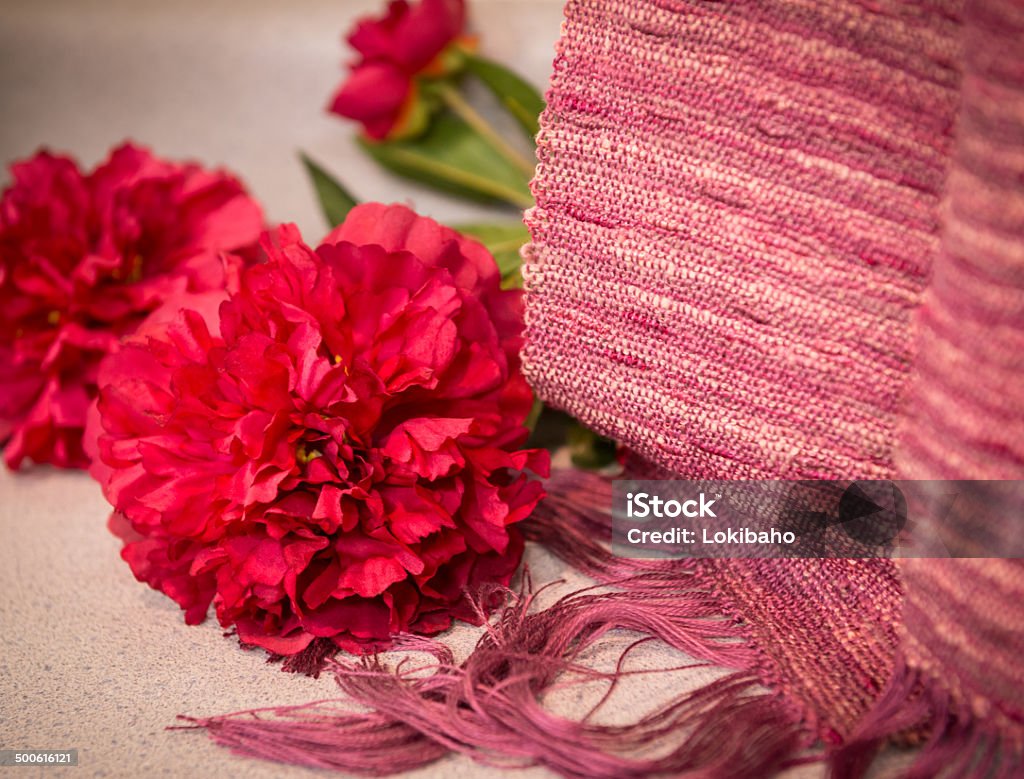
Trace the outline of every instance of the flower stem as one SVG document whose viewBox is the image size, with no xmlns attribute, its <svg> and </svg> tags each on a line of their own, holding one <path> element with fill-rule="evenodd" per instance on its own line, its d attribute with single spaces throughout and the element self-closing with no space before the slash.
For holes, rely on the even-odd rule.
<svg viewBox="0 0 1024 779">
<path fill-rule="evenodd" d="M 439 85 L 437 93 L 448 107 L 485 140 L 496 151 L 530 179 L 534 173 L 534 164 L 507 143 L 488 121 L 467 102 L 457 90 L 449 85 Z"/>
</svg>

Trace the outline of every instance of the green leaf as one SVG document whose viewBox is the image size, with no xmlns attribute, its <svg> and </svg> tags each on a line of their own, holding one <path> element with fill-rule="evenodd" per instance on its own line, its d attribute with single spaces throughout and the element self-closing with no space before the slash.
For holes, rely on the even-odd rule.
<svg viewBox="0 0 1024 779">
<path fill-rule="evenodd" d="M 516 74 L 498 63 L 473 55 L 466 58 L 466 70 L 478 77 L 516 119 L 532 139 L 539 130 L 538 119 L 545 105 L 543 97 L 534 87 Z"/>
<path fill-rule="evenodd" d="M 462 120 L 448 111 L 438 115 L 426 133 L 415 139 L 376 142 L 363 138 L 358 139 L 362 148 L 380 164 L 397 174 L 429 185 L 446 192 L 475 200 L 499 200 L 523 209 L 534 205 L 525 176 Z"/>
<path fill-rule="evenodd" d="M 530 233 L 522 223 L 507 223 L 505 224 L 470 224 L 453 226 L 453 229 L 477 239 L 491 252 L 497 264 L 506 288 L 520 286 L 521 282 L 520 270 L 521 260 L 519 252 L 522 246 L 530 241 Z"/>
<path fill-rule="evenodd" d="M 304 153 L 300 152 L 301 159 L 311 179 L 323 213 L 330 227 L 335 227 L 343 222 L 348 213 L 358 202 L 340 183 Z"/>
</svg>

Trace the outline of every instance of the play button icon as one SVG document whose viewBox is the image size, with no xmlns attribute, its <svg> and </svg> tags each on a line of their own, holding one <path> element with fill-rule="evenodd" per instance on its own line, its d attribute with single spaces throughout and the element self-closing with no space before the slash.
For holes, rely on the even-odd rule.
<svg viewBox="0 0 1024 779">
<path fill-rule="evenodd" d="M 907 504 L 902 492 L 890 481 L 859 481 L 850 484 L 841 497 L 838 510 L 838 519 L 845 533 L 857 541 L 868 546 L 880 546 L 891 542 L 905 526 L 907 519 Z"/>
</svg>

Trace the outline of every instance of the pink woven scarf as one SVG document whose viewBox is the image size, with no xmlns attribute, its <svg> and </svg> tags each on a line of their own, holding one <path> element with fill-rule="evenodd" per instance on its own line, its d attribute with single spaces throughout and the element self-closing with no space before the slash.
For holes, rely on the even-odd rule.
<svg viewBox="0 0 1024 779">
<path fill-rule="evenodd" d="M 1024 478 L 1024 351 L 1024 11 L 1019 3 L 686 3 L 570 2 L 542 143 L 529 265 L 528 375 L 543 395 L 674 474 L 694 478 Z M 743 617 L 762 656 L 761 679 L 786 697 L 825 744 L 844 745 L 837 760 L 849 770 L 867 763 L 864 747 L 910 727 L 932 735 L 919 770 L 937 769 L 956 755 L 981 776 L 989 763 L 971 763 L 984 741 L 996 766 L 1017 766 L 1024 722 L 1020 658 L 1024 652 L 1024 569 L 1014 561 L 728 561 L 708 566 L 726 607 Z M 908 704 L 922 687 L 930 705 Z M 1020 533 L 1019 516 L 1003 532 Z"/>
</svg>

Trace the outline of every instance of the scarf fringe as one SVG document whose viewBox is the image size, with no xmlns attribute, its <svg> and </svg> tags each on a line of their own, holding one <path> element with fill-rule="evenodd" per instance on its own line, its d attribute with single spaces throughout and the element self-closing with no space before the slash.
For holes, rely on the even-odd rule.
<svg viewBox="0 0 1024 779">
<path fill-rule="evenodd" d="M 1002 730 L 990 720 L 978 718 L 964 706 L 956 704 L 948 693 L 920 672 L 909 667 L 902 654 L 897 658 L 893 674 L 887 687 L 846 743 L 829 757 L 830 776 L 834 779 L 856 779 L 865 775 L 878 752 L 888 743 L 915 747 L 918 751 L 903 775 L 907 779 L 933 779 L 940 777 L 963 779 L 1010 779 L 1024 775 L 1024 744 L 1021 733 L 1014 735 Z"/>
<path fill-rule="evenodd" d="M 469 657 L 459 665 L 446 645 L 424 637 L 402 636 L 388 655 L 340 659 L 311 658 L 315 667 L 324 662 L 344 695 L 341 699 L 204 718 L 183 718 L 235 753 L 286 763 L 372 775 L 386 775 L 427 765 L 454 751 L 482 763 L 507 767 L 545 766 L 565 776 L 621 778 L 666 775 L 724 778 L 764 775 L 811 758 L 795 759 L 813 739 L 781 697 L 763 690 L 755 670 L 758 658 L 742 624 L 728 617 L 693 561 L 620 559 L 609 554 L 608 480 L 574 472 L 554 475 L 548 485 L 549 497 L 523 530 L 528 539 L 542 544 L 599 583 L 564 596 L 543 610 L 533 608 L 548 587 L 531 593 L 528 571 L 519 595 L 496 587 L 477 593 L 472 601 L 486 631 Z M 660 670 L 679 674 L 711 664 L 737 670 L 673 699 L 626 725 L 598 725 L 593 718 L 625 676 L 653 672 L 626 670 L 627 657 L 636 647 L 656 638 L 688 655 L 688 665 Z M 574 684 L 606 683 L 607 691 L 579 721 L 562 717 L 546 706 L 547 694 Z M 640 634 L 619 656 L 614 671 L 600 671 L 586 665 L 580 657 L 613 630 Z M 409 657 L 388 668 L 382 662 L 401 653 L 424 653 L 432 659 L 430 666 L 414 666 Z M 505 604 L 488 621 L 484 606 L 502 598 Z"/>
<path fill-rule="evenodd" d="M 812 749 L 815 736 L 793 705 L 759 685 L 759 655 L 742 623 L 730 618 L 698 562 L 683 560 L 630 560 L 611 556 L 606 545 L 610 534 L 608 481 L 596 476 L 574 472 L 554 475 L 548 485 L 549 496 L 523 528 L 527 539 L 540 543 L 599 584 L 564 596 L 545 609 L 533 608 L 547 588 L 531 593 L 528 571 L 519 595 L 498 587 L 482 591 L 471 601 L 486 630 L 473 652 L 459 665 L 445 644 L 425 637 L 402 636 L 388 654 L 359 658 L 332 659 L 317 651 L 293 668 L 307 673 L 326 664 L 342 695 L 339 699 L 204 718 L 183 717 L 189 729 L 204 729 L 215 742 L 239 754 L 290 764 L 377 776 L 418 769 L 453 752 L 467 755 L 479 763 L 507 767 L 544 766 L 565 776 L 616 779 L 666 775 L 716 778 L 766 776 L 786 767 L 827 757 Z M 888 686 L 846 742 L 827 756 L 833 778 L 851 779 L 865 775 L 881 748 L 891 742 L 921 746 L 907 777 L 1013 777 L 1024 769 L 1021 746 L 950 703 L 949 697 L 899 659 Z M 638 645 L 656 638 L 700 661 L 661 672 L 680 673 L 712 663 L 735 671 L 673 699 L 626 725 L 598 725 L 593 718 L 625 676 L 653 672 L 626 670 L 627 657 Z M 572 684 L 607 683 L 607 693 L 578 721 L 560 716 L 545 705 L 547 694 Z M 585 652 L 615 630 L 632 631 L 640 636 L 620 654 L 614 672 L 598 671 L 581 662 Z M 407 656 L 390 668 L 383 664 L 404 652 L 432 658 L 426 667 Z M 505 604 L 488 620 L 484 611 L 496 598 Z"/>
<path fill-rule="evenodd" d="M 671 774 L 717 778 L 767 775 L 793 762 L 790 757 L 809 744 L 803 729 L 776 695 L 762 691 L 754 672 L 737 671 L 672 700 L 627 725 L 598 725 L 591 720 L 623 677 L 638 672 L 625 670 L 626 658 L 635 647 L 653 637 L 688 652 L 701 641 L 714 662 L 728 665 L 747 659 L 747 649 L 726 622 L 708 621 L 709 603 L 700 593 L 688 602 L 655 594 L 578 592 L 563 598 L 545 610 L 530 612 L 536 596 L 506 593 L 508 600 L 468 659 L 457 666 L 449 649 L 436 640 L 411 636 L 398 639 L 394 652 L 428 653 L 433 665 L 413 667 L 408 657 L 392 669 L 382 666 L 380 657 L 333 661 L 330 666 L 344 699 L 207 718 L 186 718 L 194 728 L 205 728 L 215 742 L 243 755 L 318 768 L 331 768 L 369 775 L 385 775 L 426 765 L 451 752 L 464 753 L 480 763 L 510 767 L 543 765 L 565 776 L 621 778 Z M 545 694 L 568 685 L 607 682 L 608 691 L 586 716 L 577 721 L 557 715 L 545 706 Z M 580 662 L 580 655 L 613 629 L 637 631 L 644 635 L 621 652 L 614 672 L 597 671 Z M 342 704 L 367 706 L 368 712 L 340 711 Z M 706 665 L 692 664 L 667 671 L 681 672 Z M 494 592 L 481 594 L 476 603 L 485 602 Z"/>
</svg>

